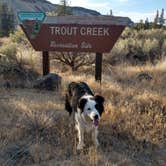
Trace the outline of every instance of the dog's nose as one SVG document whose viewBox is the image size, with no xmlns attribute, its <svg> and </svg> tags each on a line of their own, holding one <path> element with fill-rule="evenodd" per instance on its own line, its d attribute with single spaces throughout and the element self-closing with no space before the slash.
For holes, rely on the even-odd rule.
<svg viewBox="0 0 166 166">
<path fill-rule="evenodd" d="M 95 121 L 97 119 L 99 119 L 98 115 L 95 115 L 94 117 Z"/>
</svg>

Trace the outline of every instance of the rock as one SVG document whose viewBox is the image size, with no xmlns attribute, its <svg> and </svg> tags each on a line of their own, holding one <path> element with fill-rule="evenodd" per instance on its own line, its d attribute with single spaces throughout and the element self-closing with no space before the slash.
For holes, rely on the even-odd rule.
<svg viewBox="0 0 166 166">
<path fill-rule="evenodd" d="M 38 79 L 34 82 L 33 88 L 36 88 L 42 90 L 58 90 L 60 88 L 61 84 L 61 76 L 60 76 L 57 74 L 50 73 L 50 74 L 44 76 Z"/>
<path fill-rule="evenodd" d="M 150 81 L 154 78 L 147 73 L 140 73 L 137 77 L 136 79 L 140 81 L 146 80 L 149 81 Z"/>
</svg>

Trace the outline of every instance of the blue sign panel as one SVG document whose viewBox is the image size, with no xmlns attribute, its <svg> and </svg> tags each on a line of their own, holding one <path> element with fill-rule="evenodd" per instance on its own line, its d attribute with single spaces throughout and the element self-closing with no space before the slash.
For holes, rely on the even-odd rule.
<svg viewBox="0 0 166 166">
<path fill-rule="evenodd" d="M 21 21 L 29 20 L 44 21 L 45 17 L 46 17 L 45 13 L 41 12 L 27 12 L 21 11 L 17 13 L 19 20 L 19 21 L 23 22 Z"/>
</svg>

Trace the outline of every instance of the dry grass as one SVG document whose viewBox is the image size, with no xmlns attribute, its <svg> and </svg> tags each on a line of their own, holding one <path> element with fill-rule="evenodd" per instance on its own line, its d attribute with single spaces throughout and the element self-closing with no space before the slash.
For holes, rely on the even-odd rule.
<svg viewBox="0 0 166 166">
<path fill-rule="evenodd" d="M 110 76 L 107 71 L 103 78 L 103 82 L 101 86 L 95 82 L 92 74 L 77 74 L 62 73 L 63 80 L 62 89 L 59 93 L 55 92 L 41 91 L 30 89 L 12 89 L 10 90 L 0 89 L 0 105 L 1 109 L 0 114 L 0 165 L 6 166 L 11 165 L 65 165 L 72 166 L 85 165 L 96 166 L 100 165 L 107 166 L 124 166 L 129 165 L 133 166 L 138 165 L 142 166 L 151 165 L 166 165 L 166 115 L 166 66 L 165 61 L 155 66 L 148 65 L 141 67 L 120 66 L 115 67 Z M 91 141 L 87 135 L 86 148 L 82 151 L 76 151 L 76 134 L 70 124 L 70 119 L 64 109 L 64 100 L 65 88 L 70 81 L 86 81 L 95 92 L 103 95 L 106 99 L 105 110 L 99 129 L 99 141 L 101 145 L 99 149 L 95 149 L 91 144 Z M 153 76 L 151 81 L 144 80 L 140 81 L 136 78 L 141 72 L 145 72 Z"/>
</svg>

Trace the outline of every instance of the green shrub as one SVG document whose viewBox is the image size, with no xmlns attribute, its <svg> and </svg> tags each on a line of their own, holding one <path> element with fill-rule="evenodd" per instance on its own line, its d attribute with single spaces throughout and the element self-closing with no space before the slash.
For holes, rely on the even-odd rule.
<svg viewBox="0 0 166 166">
<path fill-rule="evenodd" d="M 148 54 L 150 51 L 150 50 L 154 50 L 154 51 L 158 49 L 159 43 L 159 41 L 158 40 L 154 38 L 155 39 L 150 39 L 148 38 L 144 40 L 143 47 L 142 49 L 144 53 Z"/>
<path fill-rule="evenodd" d="M 142 57 L 140 56 L 143 56 L 145 61 L 148 61 L 148 58 L 150 61 L 151 62 L 156 60 L 160 60 L 166 56 L 166 30 L 162 29 L 157 29 L 141 30 L 137 31 L 137 30 L 126 27 L 121 36 L 117 42 L 115 44 L 111 52 L 106 58 L 105 58 L 108 63 L 112 61 L 114 62 L 115 60 L 119 63 L 114 63 L 117 64 L 124 62 L 128 62 L 128 59 L 131 60 L 133 60 L 128 58 L 127 58 L 128 52 L 131 58 L 133 56 L 134 58 L 139 56 L 141 60 Z"/>
<path fill-rule="evenodd" d="M 9 43 L 9 44 L 1 46 L 0 49 L 0 53 L 4 55 L 4 57 L 0 60 L 4 62 L 6 61 L 7 62 L 16 62 L 17 60 L 16 53 L 17 55 L 17 49 L 16 44 L 12 43 Z"/>
<path fill-rule="evenodd" d="M 12 43 L 8 43 L 10 44 L 4 45 L 0 48 L 0 53 L 4 54 L 5 55 L 10 57 L 16 55 L 17 51 L 16 46 L 16 44 Z"/>
<path fill-rule="evenodd" d="M 18 44 L 22 43 L 23 44 L 27 44 L 28 42 L 28 40 L 27 40 L 25 35 L 23 31 L 19 28 L 15 31 L 15 32 L 10 34 L 10 37 L 11 41 Z"/>
<path fill-rule="evenodd" d="M 166 38 L 163 42 L 162 49 L 162 51 L 165 55 L 166 53 Z"/>
</svg>

